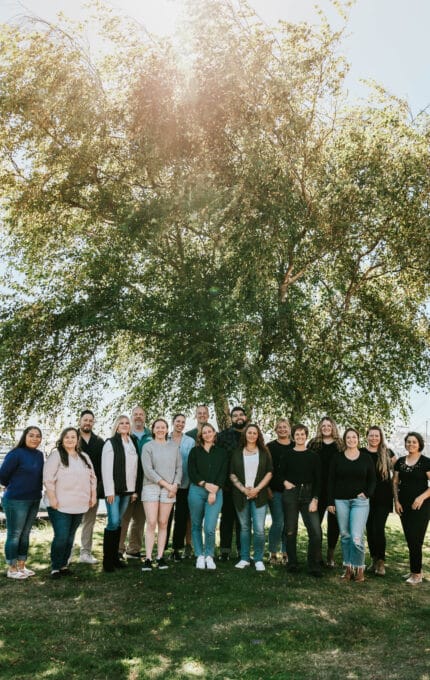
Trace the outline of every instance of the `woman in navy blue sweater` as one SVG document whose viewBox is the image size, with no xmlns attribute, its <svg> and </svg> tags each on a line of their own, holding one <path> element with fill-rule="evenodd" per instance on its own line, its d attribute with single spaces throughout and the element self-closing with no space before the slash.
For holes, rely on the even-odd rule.
<svg viewBox="0 0 430 680">
<path fill-rule="evenodd" d="M 6 487 L 2 502 L 3 508 L 6 516 L 7 534 L 5 545 L 5 553 L 8 566 L 7 577 L 20 580 L 34 575 L 34 571 L 26 567 L 29 543 L 29 536 L 39 508 L 42 488 L 42 478 L 44 459 L 43 453 L 38 449 L 43 435 L 38 427 L 30 426 L 25 429 L 16 447 L 8 453 L 0 469 L 0 483 Z"/>
</svg>

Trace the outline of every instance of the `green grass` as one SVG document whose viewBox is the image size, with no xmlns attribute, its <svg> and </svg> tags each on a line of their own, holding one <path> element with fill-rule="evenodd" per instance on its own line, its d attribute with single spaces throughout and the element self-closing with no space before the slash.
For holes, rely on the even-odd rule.
<svg viewBox="0 0 430 680">
<path fill-rule="evenodd" d="M 400 577 L 407 569 L 407 551 L 397 518 L 391 518 L 388 530 L 387 577 L 369 577 L 364 584 L 344 583 L 339 580 L 340 569 L 325 572 L 323 579 L 317 580 L 307 575 L 305 569 L 297 575 L 288 575 L 282 567 L 271 567 L 259 575 L 252 569 L 238 572 L 231 563 L 219 564 L 216 572 L 197 571 L 191 561 L 171 566 L 168 571 L 143 574 L 136 560 L 119 573 L 103 574 L 101 566 L 73 565 L 74 576 L 50 582 L 48 564 L 50 528 L 40 527 L 32 534 L 31 563 L 38 571 L 37 576 L 20 583 L 0 577 L 0 677 L 4 680 L 58 680 L 87 679 L 131 680 L 150 679 L 163 680 L 185 678 L 320 680 L 341 678 L 345 680 L 430 680 L 430 581 L 416 587 L 405 586 Z M 95 554 L 100 557 L 102 527 L 100 523 Z M 302 529 L 300 536 L 301 553 L 304 557 L 306 542 Z M 428 549 L 424 561 L 428 565 L 430 555 Z"/>
</svg>

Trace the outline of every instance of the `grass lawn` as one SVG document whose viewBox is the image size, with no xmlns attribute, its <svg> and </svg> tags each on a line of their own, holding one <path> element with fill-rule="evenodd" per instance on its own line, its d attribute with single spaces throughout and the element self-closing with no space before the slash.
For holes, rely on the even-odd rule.
<svg viewBox="0 0 430 680">
<path fill-rule="evenodd" d="M 149 678 L 161 680 L 185 678 L 320 680 L 341 678 L 345 680 L 430 680 L 430 580 L 415 588 L 404 584 L 400 576 L 408 570 L 406 547 L 398 520 L 391 517 L 388 530 L 387 577 L 369 577 L 364 584 L 344 583 L 339 579 L 340 569 L 325 571 L 323 580 L 307 576 L 305 568 L 297 575 L 288 575 L 282 566 L 268 567 L 266 573 L 256 573 L 253 568 L 242 571 L 234 569 L 234 562 L 219 564 L 216 572 L 196 571 L 193 560 L 173 565 L 166 571 L 143 574 L 137 561 L 129 562 L 128 569 L 105 575 L 100 566 L 73 564 L 74 575 L 54 582 L 49 579 L 48 559 L 51 528 L 41 525 L 32 533 L 30 563 L 38 572 L 36 577 L 19 582 L 0 577 L 0 677 L 4 680 L 63 680 L 82 679 L 137 680 Z M 99 523 L 95 553 L 101 560 L 101 541 L 103 526 Z M 305 554 L 306 542 L 303 527 L 300 534 L 301 555 Z M 427 542 L 424 567 L 429 569 L 430 553 Z"/>
</svg>

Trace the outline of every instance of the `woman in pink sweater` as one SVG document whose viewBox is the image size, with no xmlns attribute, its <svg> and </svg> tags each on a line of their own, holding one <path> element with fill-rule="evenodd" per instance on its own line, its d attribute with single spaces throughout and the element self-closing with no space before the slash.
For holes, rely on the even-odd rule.
<svg viewBox="0 0 430 680">
<path fill-rule="evenodd" d="M 72 551 L 75 534 L 84 513 L 96 503 L 96 487 L 97 481 L 92 464 L 88 456 L 79 450 L 79 432 L 71 426 L 62 431 L 56 447 L 49 456 L 45 464 L 43 477 L 47 496 L 48 512 L 54 531 L 54 535 L 51 547 L 51 578 L 56 579 L 69 574 L 68 561 Z"/>
</svg>

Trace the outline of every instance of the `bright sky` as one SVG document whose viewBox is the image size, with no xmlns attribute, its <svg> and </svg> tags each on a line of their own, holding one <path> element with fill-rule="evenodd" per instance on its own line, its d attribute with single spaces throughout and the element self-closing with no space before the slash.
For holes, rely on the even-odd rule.
<svg viewBox="0 0 430 680">
<path fill-rule="evenodd" d="M 352 66 L 347 82 L 351 97 L 355 98 L 366 94 L 366 87 L 360 83 L 360 79 L 374 79 L 394 94 L 407 99 L 414 116 L 430 104 L 430 42 L 428 35 L 430 24 L 430 0 L 357 0 L 351 11 L 348 33 L 345 39 L 343 52 Z M 161 34 L 172 33 L 184 7 L 184 0 L 116 0 L 108 4 L 135 18 L 146 26 L 149 31 Z M 249 3 L 266 23 L 275 24 L 277 20 L 318 22 L 318 17 L 313 7 L 318 4 L 334 22 L 338 20 L 329 0 L 265 0 L 249 0 Z M 78 0 L 0 0 L 0 21 L 12 21 L 22 14 L 35 14 L 51 21 L 60 10 L 72 18 L 81 18 L 83 4 Z M 424 432 L 426 419 L 430 419 L 430 395 L 413 392 L 413 413 L 410 425 Z"/>
</svg>

